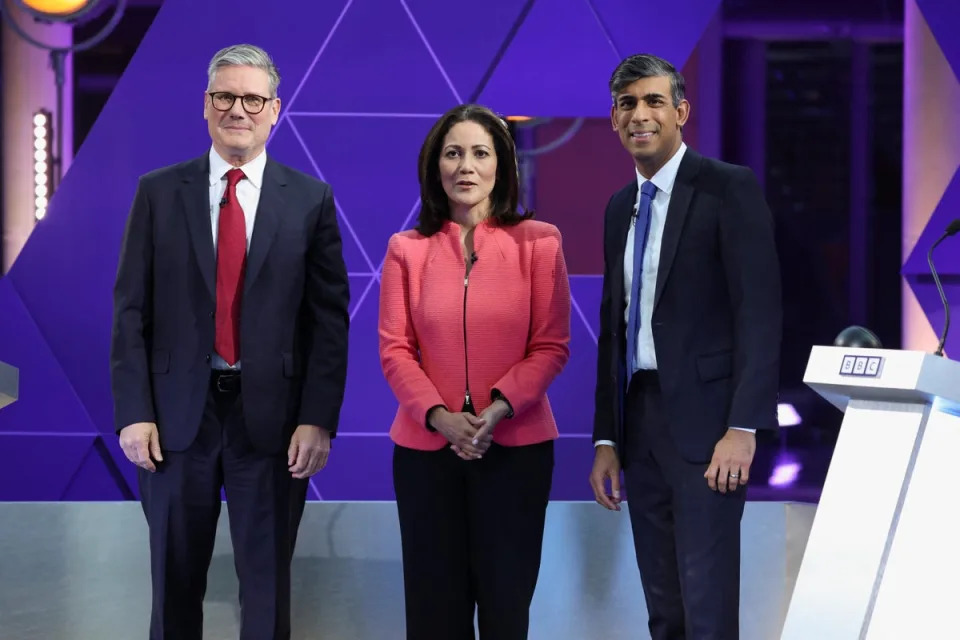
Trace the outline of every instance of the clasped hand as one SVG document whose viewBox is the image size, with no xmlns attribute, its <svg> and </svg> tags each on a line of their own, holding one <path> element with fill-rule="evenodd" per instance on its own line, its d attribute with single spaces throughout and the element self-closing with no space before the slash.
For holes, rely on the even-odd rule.
<svg viewBox="0 0 960 640">
<path fill-rule="evenodd" d="M 437 408 L 430 417 L 431 425 L 450 442 L 450 448 L 463 460 L 480 460 L 492 444 L 494 428 L 510 409 L 503 400 L 497 400 L 477 416 L 463 412 L 452 413 L 444 408 Z"/>
</svg>

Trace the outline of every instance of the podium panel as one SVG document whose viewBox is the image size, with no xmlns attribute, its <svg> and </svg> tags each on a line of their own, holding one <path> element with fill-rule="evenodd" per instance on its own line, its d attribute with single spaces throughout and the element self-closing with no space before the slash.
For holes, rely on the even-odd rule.
<svg viewBox="0 0 960 640">
<path fill-rule="evenodd" d="M 960 572 L 960 502 L 954 498 L 957 479 L 955 458 L 960 442 L 960 363 L 921 352 L 814 346 L 803 381 L 845 413 L 781 636 L 783 640 L 885 639 L 949 637 L 956 627 L 954 611 L 960 592 L 953 581 Z"/>
<path fill-rule="evenodd" d="M 897 640 L 905 638 L 937 638 L 960 637 L 956 611 L 960 601 L 960 587 L 957 580 L 960 573 L 960 501 L 955 498 L 958 479 L 957 455 L 960 450 L 960 417 L 935 410 L 928 420 L 887 562 L 866 636 L 867 640 Z"/>
</svg>

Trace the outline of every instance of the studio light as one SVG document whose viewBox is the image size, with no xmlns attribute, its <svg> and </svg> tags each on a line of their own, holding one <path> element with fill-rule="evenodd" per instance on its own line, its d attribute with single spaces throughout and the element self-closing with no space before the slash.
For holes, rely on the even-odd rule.
<svg viewBox="0 0 960 640">
<path fill-rule="evenodd" d="M 53 190 L 53 181 L 52 166 L 53 162 L 51 138 L 51 114 L 45 110 L 38 110 L 33 116 L 31 124 L 33 131 L 34 151 L 32 159 L 35 189 L 34 214 L 36 220 L 42 220 L 46 214 L 48 203 Z"/>
<path fill-rule="evenodd" d="M 98 4 L 100 0 L 16 0 L 21 7 L 36 18 L 47 21 L 66 22 L 71 22 L 81 17 L 92 9 Z"/>
<path fill-rule="evenodd" d="M 32 125 L 34 133 L 35 217 L 39 220 L 46 215 L 47 205 L 62 178 L 64 153 L 63 116 L 64 107 L 65 59 L 68 54 L 86 50 L 96 46 L 108 36 L 121 20 L 128 0 L 0 0 L 0 17 L 18 36 L 35 47 L 49 51 L 56 92 L 56 103 L 53 122 L 49 111 L 36 111 Z M 78 26 L 98 17 L 104 6 L 114 5 L 113 15 L 99 31 L 85 41 L 64 47 L 47 44 L 34 37 L 18 23 L 10 7 L 16 5 L 36 22 L 63 22 Z"/>
</svg>

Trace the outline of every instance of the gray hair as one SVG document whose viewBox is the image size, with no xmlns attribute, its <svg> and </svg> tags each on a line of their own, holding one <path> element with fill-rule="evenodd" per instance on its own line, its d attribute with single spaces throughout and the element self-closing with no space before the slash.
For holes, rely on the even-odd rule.
<svg viewBox="0 0 960 640">
<path fill-rule="evenodd" d="M 212 87 L 217 71 L 222 68 L 230 66 L 247 66 L 261 69 L 268 74 L 271 95 L 266 97 L 275 98 L 277 94 L 277 89 L 280 82 L 280 75 L 272 59 L 266 51 L 254 45 L 244 44 L 230 46 L 220 50 L 215 54 L 208 67 L 208 91 Z"/>
<path fill-rule="evenodd" d="M 624 59 L 617 67 L 613 73 L 609 82 L 612 99 L 615 101 L 618 94 L 626 87 L 640 79 L 650 77 L 669 77 L 671 84 L 671 95 L 673 106 L 677 107 L 684 98 L 685 94 L 685 82 L 683 77 L 671 63 L 659 57 L 647 54 L 637 54 Z"/>
</svg>

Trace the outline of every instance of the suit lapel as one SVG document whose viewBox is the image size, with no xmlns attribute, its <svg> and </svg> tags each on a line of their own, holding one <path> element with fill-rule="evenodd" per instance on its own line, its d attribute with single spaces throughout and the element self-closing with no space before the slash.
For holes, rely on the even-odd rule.
<svg viewBox="0 0 960 640">
<path fill-rule="evenodd" d="M 613 222 L 613 237 L 615 244 L 613 248 L 614 262 L 612 266 L 612 299 L 611 310 L 614 315 L 611 326 L 618 327 L 623 323 L 626 294 L 624 280 L 624 262 L 627 239 L 637 197 L 638 186 L 637 181 L 633 180 L 631 186 L 616 207 Z"/>
<path fill-rule="evenodd" d="M 653 309 L 656 309 L 661 297 L 678 249 L 680 239 L 694 191 L 693 181 L 699 170 L 701 159 L 700 155 L 688 148 L 681 162 L 670 198 L 661 244 L 655 296 Z"/>
<path fill-rule="evenodd" d="M 216 271 L 209 201 L 209 157 L 205 155 L 185 166 L 182 175 L 181 197 L 191 240 L 204 281 L 211 295 L 215 299 L 216 294 L 215 275 Z"/>
<path fill-rule="evenodd" d="M 277 232 L 280 220 L 280 213 L 284 207 L 283 192 L 286 182 L 282 169 L 268 157 L 264 171 L 263 182 L 252 235 L 244 280 L 244 292 L 248 291 L 257 276 L 265 261 Z"/>
</svg>

